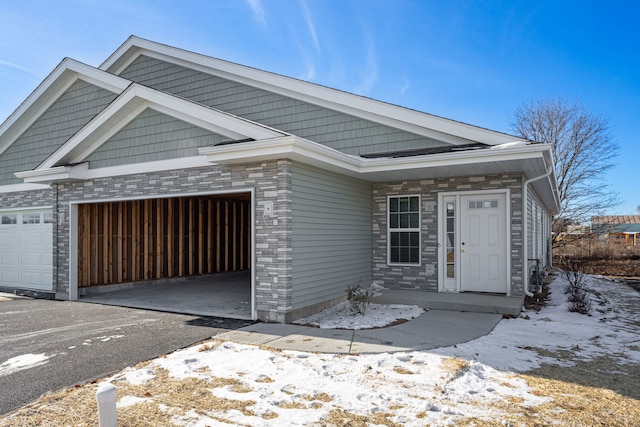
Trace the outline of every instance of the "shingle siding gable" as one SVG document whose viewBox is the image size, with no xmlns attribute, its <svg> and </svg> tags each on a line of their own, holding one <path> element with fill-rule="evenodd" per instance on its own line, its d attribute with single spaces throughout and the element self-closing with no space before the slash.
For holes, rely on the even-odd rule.
<svg viewBox="0 0 640 427">
<path fill-rule="evenodd" d="M 447 145 L 441 142 L 353 116 L 256 88 L 231 81 L 141 55 L 121 73 L 122 77 L 241 117 L 279 129 L 347 153 L 355 155 L 423 148 Z"/>
<path fill-rule="evenodd" d="M 85 82 L 79 79 L 35 121 L 0 157 L 0 185 L 18 184 L 23 181 L 14 176 L 15 172 L 33 170 L 73 135 L 85 125 L 107 105 L 115 99 L 116 94 Z"/>
<path fill-rule="evenodd" d="M 212 145 L 229 139 L 229 138 L 192 125 L 149 108 L 144 111 L 131 122 L 107 141 L 97 150 L 87 158 L 91 169 L 104 167 L 194 156 L 198 156 L 198 148 Z"/>
</svg>

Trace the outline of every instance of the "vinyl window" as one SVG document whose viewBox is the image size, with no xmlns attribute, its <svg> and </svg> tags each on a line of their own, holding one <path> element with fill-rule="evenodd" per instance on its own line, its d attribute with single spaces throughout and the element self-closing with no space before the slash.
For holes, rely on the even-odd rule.
<svg viewBox="0 0 640 427">
<path fill-rule="evenodd" d="M 388 198 L 388 260 L 389 264 L 395 264 L 420 265 L 421 236 L 420 223 L 420 196 L 393 196 Z"/>
</svg>

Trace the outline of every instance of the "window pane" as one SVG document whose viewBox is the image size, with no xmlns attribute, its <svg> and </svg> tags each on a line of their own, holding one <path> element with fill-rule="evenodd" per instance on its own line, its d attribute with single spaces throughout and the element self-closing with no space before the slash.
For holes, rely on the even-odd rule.
<svg viewBox="0 0 640 427">
<path fill-rule="evenodd" d="M 405 214 L 400 214 L 400 221 L 399 228 L 408 228 L 409 226 L 408 216 Z"/>
<path fill-rule="evenodd" d="M 32 213 L 28 214 L 23 214 L 22 219 L 22 224 L 39 224 L 40 222 L 40 214 L 38 213 Z"/>
<path fill-rule="evenodd" d="M 408 212 L 409 205 L 408 198 L 404 197 L 406 198 L 401 198 L 399 201 L 399 208 L 400 212 Z"/>
<path fill-rule="evenodd" d="M 409 246 L 409 234 L 411 233 L 399 233 L 400 235 L 400 246 L 406 247 Z"/>
<path fill-rule="evenodd" d="M 419 228 L 419 214 L 417 213 L 412 213 L 410 214 L 409 215 L 409 227 L 412 228 Z"/>
<path fill-rule="evenodd" d="M 399 248 L 391 248 L 390 252 L 391 256 L 391 262 L 395 263 L 399 263 L 400 261 L 400 252 Z"/>
<path fill-rule="evenodd" d="M 410 246 L 415 247 L 419 247 L 420 243 L 419 240 L 420 240 L 418 232 L 411 232 L 410 235 Z"/>
<path fill-rule="evenodd" d="M 398 218 L 398 214 L 396 214 L 392 213 L 391 215 L 390 213 L 390 228 L 398 228 L 399 222 Z"/>
<path fill-rule="evenodd" d="M 446 212 L 446 216 L 451 217 L 455 216 L 454 215 L 454 204 L 453 202 L 449 202 L 447 203 Z"/>
<path fill-rule="evenodd" d="M 449 248 L 453 248 L 454 246 L 454 239 L 455 241 L 454 234 L 452 233 L 447 233 L 446 238 L 447 236 L 446 247 Z"/>
<path fill-rule="evenodd" d="M 452 263 L 455 262 L 455 253 L 453 249 L 449 249 L 448 251 L 447 249 L 447 261 L 448 263 Z"/>
<path fill-rule="evenodd" d="M 411 197 L 410 200 L 410 211 L 413 212 L 419 212 L 419 198 L 417 197 Z"/>
<path fill-rule="evenodd" d="M 453 232 L 454 230 L 454 218 L 447 218 L 447 224 L 446 229 L 447 227 L 447 232 Z"/>
<path fill-rule="evenodd" d="M 400 262 L 410 262 L 410 257 L 409 248 L 401 247 L 400 250 Z"/>
<path fill-rule="evenodd" d="M 392 231 L 390 238 L 391 236 L 391 243 L 390 241 L 391 247 L 395 247 L 399 246 L 399 234 L 401 233 L 393 232 Z"/>
<path fill-rule="evenodd" d="M 396 198 L 391 198 L 389 201 L 390 204 L 389 207 L 390 212 L 398 212 L 398 199 Z"/>
<path fill-rule="evenodd" d="M 2 216 L 2 224 L 17 224 L 17 214 L 5 214 L 3 215 Z"/>
<path fill-rule="evenodd" d="M 53 218 L 52 213 L 44 213 L 43 216 L 43 223 L 48 224 L 54 223 L 53 222 Z"/>
<path fill-rule="evenodd" d="M 410 258 L 409 262 L 414 263 L 419 263 L 419 249 L 417 248 L 412 247 L 411 249 L 410 247 Z"/>
<path fill-rule="evenodd" d="M 454 278 L 454 265 L 450 264 L 448 265 L 447 266 L 447 278 Z"/>
</svg>

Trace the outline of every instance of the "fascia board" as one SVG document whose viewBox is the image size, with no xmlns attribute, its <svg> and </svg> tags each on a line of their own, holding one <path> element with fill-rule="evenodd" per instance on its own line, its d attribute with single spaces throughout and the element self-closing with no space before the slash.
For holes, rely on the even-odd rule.
<svg viewBox="0 0 640 427">
<path fill-rule="evenodd" d="M 509 142 L 525 140 L 514 136 L 413 110 L 312 83 L 229 62 L 131 36 L 100 68 L 118 75 L 125 67 L 142 54 L 234 81 L 256 87 L 372 121 L 456 145 L 478 142 L 490 145 L 497 145 Z"/>
<path fill-rule="evenodd" d="M 59 98 L 78 78 L 87 82 L 115 93 L 121 93 L 131 82 L 120 77 L 110 74 L 68 58 L 65 58 L 8 118 L 0 127 L 0 155 Z"/>
<path fill-rule="evenodd" d="M 511 148 L 498 150 L 490 149 L 451 153 L 434 154 L 426 156 L 418 156 L 395 158 L 365 159 L 365 163 L 361 168 L 361 173 L 368 173 L 412 169 L 430 167 L 438 167 L 455 166 L 491 162 L 502 162 L 515 160 L 538 159 L 543 159 L 543 149 L 530 145 L 528 146 Z"/>
<path fill-rule="evenodd" d="M 205 107 L 177 97 L 134 83 L 129 86 L 123 93 L 50 157 L 43 162 L 39 168 L 50 168 L 62 161 L 70 163 L 80 163 L 116 133 L 124 127 L 147 108 L 151 108 L 163 113 L 216 133 L 235 139 L 248 138 L 260 139 L 280 137 L 283 133 L 232 115 Z"/>
<path fill-rule="evenodd" d="M 25 183 L 49 183 L 66 181 L 85 180 L 86 178 L 88 168 L 88 164 L 84 164 L 69 166 L 63 166 L 45 169 L 39 169 L 31 171 L 19 172 L 15 173 L 16 177 L 24 180 Z"/>
</svg>

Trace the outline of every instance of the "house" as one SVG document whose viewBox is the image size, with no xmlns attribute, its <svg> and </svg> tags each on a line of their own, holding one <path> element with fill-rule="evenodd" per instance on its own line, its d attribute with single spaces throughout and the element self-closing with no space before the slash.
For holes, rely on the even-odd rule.
<svg viewBox="0 0 640 427">
<path fill-rule="evenodd" d="M 485 293 L 521 298 L 530 258 L 546 259 L 551 215 L 559 208 L 551 147 L 501 133 L 145 40 L 132 36 L 97 68 L 65 58 L 0 127 L 0 287 L 54 294 L 57 299 L 76 300 L 95 287 L 236 271 L 250 271 L 251 314 L 254 319 L 286 323 L 344 299 L 346 287 L 357 282 L 435 293 Z"/>
<path fill-rule="evenodd" d="M 592 232 L 600 237 L 601 242 L 610 245 L 628 248 L 640 246 L 640 215 L 619 215 L 615 216 L 595 216 L 591 218 Z"/>
</svg>

